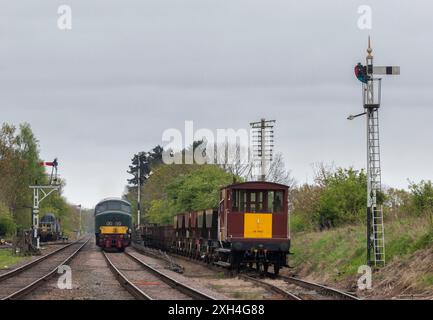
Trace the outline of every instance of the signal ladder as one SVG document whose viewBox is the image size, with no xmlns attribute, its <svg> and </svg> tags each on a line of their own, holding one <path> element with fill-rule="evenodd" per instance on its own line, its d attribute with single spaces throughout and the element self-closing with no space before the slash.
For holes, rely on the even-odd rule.
<svg viewBox="0 0 433 320">
<path fill-rule="evenodd" d="M 382 205 L 377 203 L 377 197 L 381 190 L 381 177 L 380 156 L 379 133 L 379 128 L 378 107 L 372 107 L 367 109 L 368 125 L 367 131 L 368 133 L 368 161 L 369 179 L 368 183 L 369 195 L 369 203 L 371 219 L 371 227 L 370 234 L 374 255 L 374 262 L 375 266 L 385 266 L 385 241 L 384 234 L 383 211 Z"/>
</svg>

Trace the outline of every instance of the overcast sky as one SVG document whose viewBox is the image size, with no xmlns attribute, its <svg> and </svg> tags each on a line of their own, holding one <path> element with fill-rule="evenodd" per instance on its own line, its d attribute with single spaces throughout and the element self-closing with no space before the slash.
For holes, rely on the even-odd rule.
<svg viewBox="0 0 433 320">
<path fill-rule="evenodd" d="M 321 161 L 347 167 L 364 168 L 366 159 L 365 120 L 346 121 L 348 114 L 362 112 L 360 83 L 354 77 L 353 68 L 357 62 L 364 62 L 368 34 L 371 34 L 376 65 L 400 65 L 402 76 L 384 78 L 380 116 L 383 177 L 384 184 L 397 187 L 407 187 L 407 180 L 432 179 L 433 148 L 433 77 L 433 42 L 433 5 L 431 1 L 265 0 L 124 0 L 120 1 L 72 0 L 0 0 L 0 122 L 20 123 L 29 122 L 39 140 L 43 160 L 59 157 L 61 176 L 67 180 L 65 194 L 69 201 L 91 207 L 104 196 L 121 196 L 128 177 L 127 170 L 132 154 L 161 143 L 162 133 L 167 127 L 183 130 L 184 120 L 193 120 L 196 128 L 247 128 L 249 122 L 265 117 L 276 120 L 276 149 L 284 154 L 287 167 L 299 183 L 312 182 L 313 175 L 312 164 Z M 72 7 L 72 31 L 62 31 L 57 28 L 57 9 L 63 3 Z M 357 25 L 359 5 L 371 5 L 373 12 L 373 30 L 360 30 Z"/>
</svg>

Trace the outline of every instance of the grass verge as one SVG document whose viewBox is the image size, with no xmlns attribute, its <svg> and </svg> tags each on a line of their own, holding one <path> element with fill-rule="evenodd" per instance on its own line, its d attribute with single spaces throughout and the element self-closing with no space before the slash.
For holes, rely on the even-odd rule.
<svg viewBox="0 0 433 320">
<path fill-rule="evenodd" d="M 25 258 L 20 256 L 14 255 L 11 251 L 11 250 L 2 249 L 1 251 L 0 249 L 0 269 L 3 269 L 8 268 L 16 264 L 22 259 Z"/>
<path fill-rule="evenodd" d="M 365 225 L 358 225 L 354 226 L 348 226 L 320 232 L 295 232 L 292 236 L 292 242 L 294 255 L 290 256 L 290 265 L 294 267 L 296 272 L 303 276 L 310 275 L 316 275 L 325 281 L 340 281 L 357 275 L 358 268 L 362 265 L 366 265 L 366 231 Z M 433 232 L 429 229 L 429 225 L 425 219 L 421 218 L 408 217 L 385 222 L 385 232 L 386 254 L 387 264 L 397 259 L 403 259 L 416 251 L 433 246 Z M 424 281 L 429 282 L 429 277 Z"/>
</svg>

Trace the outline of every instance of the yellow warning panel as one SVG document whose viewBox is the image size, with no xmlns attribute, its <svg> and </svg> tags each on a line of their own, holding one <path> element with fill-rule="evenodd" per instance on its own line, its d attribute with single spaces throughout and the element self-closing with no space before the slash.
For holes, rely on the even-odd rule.
<svg viewBox="0 0 433 320">
<path fill-rule="evenodd" d="M 244 238 L 272 238 L 272 214 L 268 213 L 244 213 Z"/>
<path fill-rule="evenodd" d="M 101 234 L 123 234 L 127 233 L 128 227 L 126 226 L 101 226 L 100 228 Z"/>
</svg>

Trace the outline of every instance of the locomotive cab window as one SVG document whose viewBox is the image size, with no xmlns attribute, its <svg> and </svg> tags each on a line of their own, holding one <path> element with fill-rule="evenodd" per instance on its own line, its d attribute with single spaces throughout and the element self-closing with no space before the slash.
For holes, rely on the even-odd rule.
<svg viewBox="0 0 433 320">
<path fill-rule="evenodd" d="M 120 202 L 110 201 L 111 202 L 107 202 L 107 206 L 108 210 L 121 210 L 121 206 Z"/>
<path fill-rule="evenodd" d="M 122 202 L 116 201 L 109 201 L 100 204 L 96 206 L 95 211 L 96 213 L 100 213 L 106 211 L 120 211 L 128 213 L 132 212 L 131 211 L 131 207 L 127 204 Z"/>
<path fill-rule="evenodd" d="M 128 205 L 122 203 L 121 206 L 121 211 L 129 213 L 131 212 L 131 207 Z"/>
<path fill-rule="evenodd" d="M 107 204 L 103 203 L 97 206 L 96 207 L 96 213 L 99 213 L 107 210 L 106 205 Z"/>
</svg>

